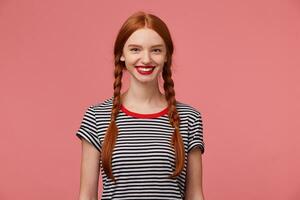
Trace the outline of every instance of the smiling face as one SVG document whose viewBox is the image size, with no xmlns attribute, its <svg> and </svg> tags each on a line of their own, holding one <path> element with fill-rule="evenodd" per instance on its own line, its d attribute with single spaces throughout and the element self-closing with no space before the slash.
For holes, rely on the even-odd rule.
<svg viewBox="0 0 300 200">
<path fill-rule="evenodd" d="M 126 69 L 130 73 L 132 77 L 141 82 L 149 82 L 156 81 L 162 70 L 165 62 L 167 61 L 166 54 L 166 48 L 165 44 L 163 40 L 158 33 L 151 29 L 145 28 L 136 30 L 134 33 L 133 32 L 126 42 L 123 49 L 123 53 L 120 59 L 121 61 L 125 61 Z"/>
</svg>

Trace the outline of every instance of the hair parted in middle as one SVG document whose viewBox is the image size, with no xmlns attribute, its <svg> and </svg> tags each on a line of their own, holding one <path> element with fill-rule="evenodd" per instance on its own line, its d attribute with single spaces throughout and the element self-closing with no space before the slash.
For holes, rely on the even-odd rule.
<svg viewBox="0 0 300 200">
<path fill-rule="evenodd" d="M 174 148 L 175 154 L 175 169 L 169 177 L 174 178 L 180 174 L 184 167 L 185 152 L 182 138 L 179 130 L 180 120 L 178 112 L 177 112 L 175 95 L 174 84 L 172 77 L 171 65 L 172 63 L 172 56 L 174 49 L 170 33 L 165 23 L 158 17 L 152 14 L 141 11 L 138 11 L 129 17 L 123 24 L 117 35 L 114 46 L 114 63 L 115 67 L 114 72 L 114 78 L 115 78 L 113 86 L 114 90 L 110 124 L 107 129 L 103 143 L 101 156 L 102 164 L 104 171 L 110 179 L 111 178 L 115 183 L 116 180 L 112 173 L 112 167 L 111 163 L 112 159 L 112 154 L 116 141 L 118 133 L 118 129 L 116 123 L 116 119 L 121 106 L 121 93 L 123 70 L 126 70 L 125 62 L 120 61 L 125 43 L 132 33 L 141 28 L 148 28 L 157 32 L 164 41 L 166 45 L 166 54 L 167 60 L 164 64 L 162 72 L 162 77 L 164 81 L 163 87 L 165 93 L 165 97 L 168 103 L 168 117 L 171 125 L 174 129 L 172 137 L 171 144 Z"/>
</svg>

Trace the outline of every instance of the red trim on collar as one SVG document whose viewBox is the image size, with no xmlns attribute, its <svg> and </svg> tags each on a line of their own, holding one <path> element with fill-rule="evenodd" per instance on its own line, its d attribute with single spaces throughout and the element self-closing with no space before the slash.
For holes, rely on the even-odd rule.
<svg viewBox="0 0 300 200">
<path fill-rule="evenodd" d="M 156 113 L 146 114 L 144 114 L 133 112 L 124 107 L 122 103 L 121 105 L 121 110 L 126 114 L 130 116 L 132 116 L 138 118 L 156 118 L 164 115 L 168 113 L 168 107 L 167 107 L 161 111 Z"/>
</svg>

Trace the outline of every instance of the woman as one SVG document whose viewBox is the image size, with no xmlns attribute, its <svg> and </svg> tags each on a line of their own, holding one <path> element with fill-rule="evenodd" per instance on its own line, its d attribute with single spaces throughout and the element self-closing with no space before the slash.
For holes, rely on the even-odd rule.
<svg viewBox="0 0 300 200">
<path fill-rule="evenodd" d="M 116 39 L 114 49 L 115 67 L 114 74 L 115 78 L 113 96 L 100 103 L 90 106 L 86 111 L 79 129 L 76 134 L 82 141 L 82 151 L 80 191 L 80 200 L 96 200 L 98 196 L 98 189 L 99 171 L 101 171 L 103 182 L 103 188 L 102 199 L 157 199 L 161 200 L 168 199 L 204 200 L 202 189 L 202 155 L 204 151 L 204 147 L 201 116 L 199 111 L 192 107 L 176 100 L 171 69 L 173 45 L 169 31 L 165 23 L 155 15 L 142 12 L 137 12 L 126 20 L 120 30 Z M 129 89 L 121 95 L 122 77 L 124 69 L 130 74 L 130 82 Z M 159 84 L 160 74 L 164 82 L 164 94 L 160 93 Z"/>
</svg>

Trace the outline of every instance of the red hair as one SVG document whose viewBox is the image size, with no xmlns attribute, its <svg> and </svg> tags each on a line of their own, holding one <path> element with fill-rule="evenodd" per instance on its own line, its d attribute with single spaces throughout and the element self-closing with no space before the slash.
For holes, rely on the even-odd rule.
<svg viewBox="0 0 300 200">
<path fill-rule="evenodd" d="M 126 67 L 124 62 L 120 61 L 123 52 L 123 48 L 125 43 L 132 33 L 141 28 L 149 28 L 157 32 L 165 42 L 167 51 L 166 53 L 167 61 L 163 66 L 162 75 L 164 82 L 165 97 L 168 103 L 168 116 L 170 123 L 174 129 L 172 137 L 171 144 L 174 148 L 175 154 L 175 169 L 170 178 L 173 178 L 179 175 L 184 166 L 185 153 L 183 141 L 179 129 L 180 121 L 176 106 L 174 83 L 172 79 L 171 65 L 172 63 L 172 56 L 174 49 L 170 33 L 165 23 L 161 19 L 154 15 L 139 11 L 130 16 L 124 23 L 118 33 L 114 46 L 114 65 L 115 63 L 114 75 L 115 79 L 113 87 L 114 88 L 113 101 L 111 116 L 111 120 L 106 133 L 103 143 L 101 156 L 103 169 L 109 178 L 116 182 L 116 180 L 112 173 L 112 168 L 111 163 L 113 150 L 118 134 L 118 129 L 115 122 L 121 105 L 121 92 L 123 71 Z"/>
</svg>

